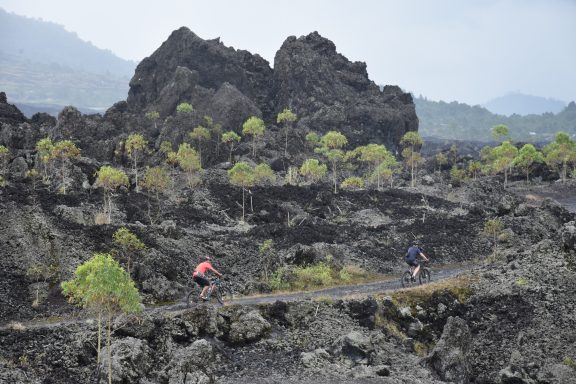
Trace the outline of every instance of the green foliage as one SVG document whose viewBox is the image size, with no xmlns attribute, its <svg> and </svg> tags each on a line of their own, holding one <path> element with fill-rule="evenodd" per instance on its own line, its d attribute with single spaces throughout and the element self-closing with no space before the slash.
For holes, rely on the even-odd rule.
<svg viewBox="0 0 576 384">
<path fill-rule="evenodd" d="M 324 287 L 348 283 L 363 282 L 373 278 L 370 274 L 358 266 L 352 265 L 347 265 L 341 268 L 335 265 L 329 259 L 325 262 L 321 262 L 313 265 L 303 266 L 286 265 L 279 268 L 273 273 L 270 282 L 271 288 L 275 290 L 304 290 Z"/>
<path fill-rule="evenodd" d="M 160 216 L 162 210 L 163 200 L 161 199 L 161 195 L 165 194 L 173 187 L 173 180 L 165 167 L 159 166 L 155 166 L 147 169 L 144 175 L 141 187 L 150 192 L 155 196 L 156 208 L 157 213 L 153 216 Z M 149 198 L 148 203 L 148 215 L 151 225 L 155 221 L 152 214 L 152 205 Z"/>
<path fill-rule="evenodd" d="M 207 141 L 210 139 L 211 135 L 210 131 L 208 128 L 201 126 L 196 126 L 189 134 L 190 138 L 198 141 L 198 149 L 200 161 L 202 158 L 202 142 Z"/>
<path fill-rule="evenodd" d="M 143 155 L 148 144 L 148 141 L 140 134 L 130 134 L 125 143 L 125 148 L 129 158 L 133 160 L 133 169 L 135 177 L 135 187 L 137 191 L 139 190 L 138 179 L 138 161 L 141 155 Z"/>
<path fill-rule="evenodd" d="M 184 102 L 179 104 L 178 105 L 176 109 L 176 110 L 178 114 L 189 114 L 193 112 L 194 110 L 191 104 L 186 102 Z"/>
<path fill-rule="evenodd" d="M 468 175 L 473 177 L 473 179 L 476 179 L 479 173 L 482 169 L 482 165 L 480 161 L 476 160 L 473 160 L 468 163 L 467 168 Z"/>
<path fill-rule="evenodd" d="M 481 234 L 486 237 L 490 238 L 493 242 L 493 255 L 496 255 L 498 241 L 498 237 L 504 229 L 504 223 L 498 218 L 490 219 L 485 222 L 483 230 Z"/>
<path fill-rule="evenodd" d="M 150 111 L 145 114 L 145 116 L 146 118 L 154 123 L 154 128 L 157 129 L 157 120 L 159 120 L 160 116 L 159 112 L 155 111 Z"/>
<path fill-rule="evenodd" d="M 242 222 L 245 218 L 245 189 L 254 185 L 255 179 L 254 170 L 245 162 L 240 161 L 233 166 L 228 172 L 230 182 L 236 186 L 240 186 L 242 190 Z"/>
<path fill-rule="evenodd" d="M 320 139 L 319 135 L 315 132 L 310 132 L 305 136 L 305 140 L 308 145 L 313 148 L 319 145 Z"/>
<path fill-rule="evenodd" d="M 381 181 L 390 178 L 397 167 L 397 162 L 394 156 L 386 149 L 384 145 L 372 144 L 368 144 L 368 145 L 356 148 L 354 152 L 356 152 L 360 161 L 370 163 L 370 170 L 367 179 L 371 180 L 376 179 L 377 189 L 381 189 Z"/>
<path fill-rule="evenodd" d="M 491 136 L 494 140 L 498 141 L 502 141 L 509 138 L 509 129 L 506 125 L 502 124 L 498 124 L 491 129 Z"/>
<path fill-rule="evenodd" d="M 10 158 L 10 153 L 9 149 L 2 145 L 0 145 L 0 177 L 4 178 L 2 176 L 6 175 L 8 162 Z"/>
<path fill-rule="evenodd" d="M 448 159 L 446 155 L 442 152 L 437 153 L 434 158 L 435 160 L 435 162 L 438 167 L 438 171 L 440 172 L 442 168 L 442 166 L 446 165 L 448 163 Z"/>
<path fill-rule="evenodd" d="M 234 146 L 235 141 L 237 144 L 241 139 L 241 138 L 236 132 L 232 131 L 229 131 L 222 134 L 221 141 L 226 144 L 229 145 L 230 149 L 229 161 L 232 162 L 232 158 Z"/>
<path fill-rule="evenodd" d="M 326 164 L 322 164 L 316 159 L 306 159 L 300 168 L 299 173 L 304 177 L 310 182 L 313 183 L 317 182 L 323 178 L 327 172 L 327 168 Z"/>
<path fill-rule="evenodd" d="M 61 185 L 59 190 L 64 194 L 66 194 L 66 188 L 67 184 L 66 177 L 68 177 L 70 160 L 76 158 L 80 157 L 80 150 L 72 141 L 68 140 L 63 140 L 55 143 L 51 148 L 49 157 L 55 161 L 60 164 L 59 170 L 61 179 Z"/>
<path fill-rule="evenodd" d="M 201 162 L 199 155 L 195 149 L 191 148 L 188 143 L 182 143 L 179 147 L 178 151 L 175 157 L 177 162 L 180 167 L 186 174 L 189 187 L 194 188 L 200 181 L 199 174 L 202 170 Z"/>
<path fill-rule="evenodd" d="M 400 144 L 405 147 L 402 151 L 402 155 L 404 159 L 410 170 L 411 176 L 411 186 L 414 187 L 415 185 L 415 177 L 417 170 L 418 165 L 422 163 L 423 159 L 418 151 L 423 143 L 423 139 L 417 132 L 413 131 L 408 131 L 401 139 Z"/>
<path fill-rule="evenodd" d="M 343 150 L 341 148 L 347 144 L 348 140 L 343 134 L 337 131 L 330 131 L 320 138 L 320 147 L 315 149 L 315 152 L 322 154 L 332 163 L 332 169 L 334 188 L 334 193 L 337 193 L 337 164 L 343 160 L 345 155 Z"/>
<path fill-rule="evenodd" d="M 137 236 L 128 229 L 124 227 L 120 227 L 113 235 L 113 243 L 118 249 L 118 254 L 123 257 L 126 261 L 126 269 L 129 277 L 131 273 L 130 270 L 130 266 L 132 257 L 138 254 L 138 252 L 143 250 L 147 247 L 139 240 Z"/>
<path fill-rule="evenodd" d="M 576 164 L 576 142 L 572 141 L 567 133 L 561 131 L 561 132 L 556 133 L 554 142 L 547 145 L 543 149 L 545 157 L 545 160 L 548 166 L 558 171 L 563 182 L 566 180 L 569 170 L 570 165 Z"/>
<path fill-rule="evenodd" d="M 343 189 L 348 190 L 363 189 L 365 185 L 363 179 L 359 177 L 353 176 L 355 177 L 349 177 L 343 180 L 343 181 L 340 186 Z"/>
<path fill-rule="evenodd" d="M 242 132 L 245 136 L 246 135 L 252 136 L 253 140 L 253 156 L 255 156 L 256 139 L 264 135 L 265 130 L 265 126 L 264 121 L 260 118 L 253 116 L 244 122 Z"/>
<path fill-rule="evenodd" d="M 576 370 L 576 360 L 573 358 L 569 357 L 565 357 L 563 361 L 563 364 L 575 370 Z"/>
<path fill-rule="evenodd" d="M 507 186 L 508 176 L 514 163 L 514 160 L 518 154 L 518 149 L 509 141 L 505 141 L 498 146 L 493 148 L 489 155 L 491 160 L 490 166 L 493 171 L 497 173 L 504 172 L 504 185 Z"/>
<path fill-rule="evenodd" d="M 107 214 L 108 222 L 109 224 L 111 220 L 112 202 L 111 195 L 113 191 L 122 186 L 128 186 L 129 182 L 128 177 L 123 171 L 107 165 L 101 167 L 97 172 L 95 186 L 104 188 L 104 200 L 103 211 Z"/>
<path fill-rule="evenodd" d="M 529 283 L 527 279 L 523 278 L 519 278 L 515 280 L 515 285 L 520 286 L 525 286 Z"/>
<path fill-rule="evenodd" d="M 171 152 L 173 152 L 173 147 L 171 142 L 169 141 L 163 141 L 160 146 L 159 151 L 162 153 L 167 154 Z"/>
<path fill-rule="evenodd" d="M 277 115 L 277 122 L 278 124 L 282 124 L 284 125 L 285 137 L 285 146 L 284 151 L 285 157 L 287 154 L 288 137 L 289 129 L 294 121 L 298 120 L 297 119 L 297 115 L 293 113 L 290 109 L 284 109 L 282 112 Z"/>
<path fill-rule="evenodd" d="M 64 294 L 70 301 L 82 307 L 94 309 L 98 314 L 98 346 L 97 351 L 98 365 L 100 361 L 100 350 L 101 320 L 102 314 L 106 315 L 108 324 L 108 378 L 110 384 L 112 375 L 111 358 L 111 326 L 113 317 L 117 312 L 130 313 L 141 313 L 141 299 L 138 291 L 130 277 L 126 272 L 110 254 L 97 253 L 90 259 L 77 267 L 72 280 L 60 283 Z"/>
<path fill-rule="evenodd" d="M 532 168 L 534 164 L 539 163 L 544 163 L 544 156 L 531 144 L 525 144 L 519 151 L 517 155 L 513 161 L 514 166 L 515 166 L 526 172 L 526 181 L 529 182 L 529 175 Z"/>
<path fill-rule="evenodd" d="M 268 183 L 273 184 L 276 180 L 276 176 L 271 168 L 268 164 L 261 163 L 254 168 L 254 178 L 255 184 L 260 185 L 264 185 Z"/>
<path fill-rule="evenodd" d="M 459 184 L 460 183 L 465 182 L 467 178 L 467 174 L 466 170 L 459 168 L 455 165 L 450 169 L 450 176 L 452 180 Z"/>
</svg>

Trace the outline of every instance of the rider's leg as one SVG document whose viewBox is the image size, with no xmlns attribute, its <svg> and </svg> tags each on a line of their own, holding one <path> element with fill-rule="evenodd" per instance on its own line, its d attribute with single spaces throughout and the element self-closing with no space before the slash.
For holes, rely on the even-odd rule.
<svg viewBox="0 0 576 384">
<path fill-rule="evenodd" d="M 208 290 L 209 289 L 209 285 L 205 286 L 204 286 L 201 292 L 200 296 L 201 298 L 205 298 Z"/>
<path fill-rule="evenodd" d="M 420 269 L 420 265 L 417 265 L 413 273 L 412 277 L 415 278 L 416 278 L 417 275 Z"/>
</svg>

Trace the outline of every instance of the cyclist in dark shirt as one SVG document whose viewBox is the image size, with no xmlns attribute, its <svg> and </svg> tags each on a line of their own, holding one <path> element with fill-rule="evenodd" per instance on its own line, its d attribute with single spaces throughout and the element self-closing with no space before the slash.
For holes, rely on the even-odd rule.
<svg viewBox="0 0 576 384">
<path fill-rule="evenodd" d="M 412 273 L 412 278 L 415 279 L 420 269 L 420 266 L 418 260 L 418 256 L 421 256 L 425 261 L 429 261 L 428 257 L 424 254 L 422 249 L 418 245 L 415 241 L 409 248 L 404 258 L 406 262 L 411 268 L 415 267 Z"/>
</svg>

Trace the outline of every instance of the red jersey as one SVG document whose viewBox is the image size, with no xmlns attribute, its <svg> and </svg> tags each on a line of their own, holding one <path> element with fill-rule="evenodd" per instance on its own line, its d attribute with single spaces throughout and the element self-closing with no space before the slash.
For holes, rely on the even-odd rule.
<svg viewBox="0 0 576 384">
<path fill-rule="evenodd" d="M 195 270 L 192 276 L 196 276 L 199 273 L 203 275 L 209 270 L 216 272 L 214 268 L 212 266 L 210 262 L 206 261 L 201 263 L 195 268 Z"/>
</svg>

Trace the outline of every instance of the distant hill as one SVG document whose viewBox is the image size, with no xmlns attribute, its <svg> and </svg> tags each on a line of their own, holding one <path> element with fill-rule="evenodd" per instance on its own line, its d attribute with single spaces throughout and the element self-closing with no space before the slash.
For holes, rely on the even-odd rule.
<svg viewBox="0 0 576 384">
<path fill-rule="evenodd" d="M 49 105 L 54 108 L 67 105 L 74 105 L 80 108 L 106 109 L 117 101 L 126 99 L 129 87 L 128 83 L 135 70 L 136 63 L 119 58 L 110 51 L 100 49 L 88 42 L 83 41 L 74 33 L 66 31 L 61 25 L 16 15 L 0 9 L 0 90 L 5 91 L 10 99 L 16 103 L 25 104 L 33 110 L 35 105 Z"/>
<path fill-rule="evenodd" d="M 523 115 L 527 115 L 534 114 L 539 115 L 545 113 L 559 113 L 566 107 L 566 103 L 562 101 L 554 99 L 518 93 L 512 93 L 496 98 L 482 105 L 492 113 L 509 116 L 514 114 Z"/>
<path fill-rule="evenodd" d="M 419 132 L 424 136 L 429 136 L 446 139 L 491 141 L 490 132 L 492 127 L 498 124 L 508 125 L 513 139 L 521 141 L 529 141 L 533 142 L 550 140 L 556 132 L 562 130 L 576 137 L 576 103 L 572 102 L 557 114 L 549 113 L 525 116 L 515 115 L 509 116 L 494 114 L 480 106 L 472 106 L 454 101 L 449 103 L 441 101 L 430 101 L 423 97 L 414 98 L 419 121 Z"/>
</svg>

